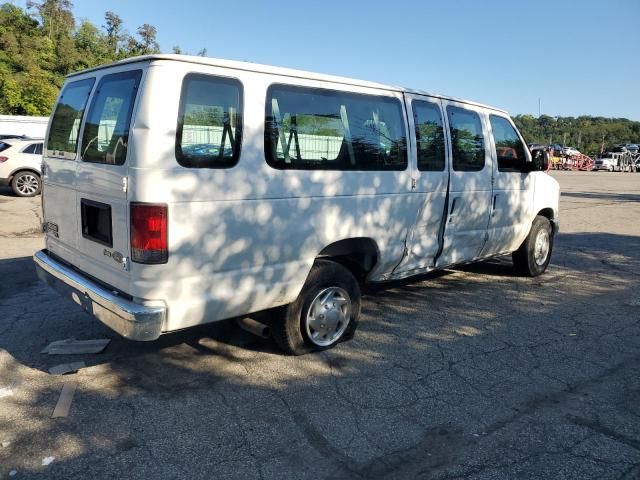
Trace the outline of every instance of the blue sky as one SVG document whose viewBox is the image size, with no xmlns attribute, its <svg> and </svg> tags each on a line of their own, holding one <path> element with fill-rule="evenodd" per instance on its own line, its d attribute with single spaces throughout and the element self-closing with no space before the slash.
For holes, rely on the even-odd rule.
<svg viewBox="0 0 640 480">
<path fill-rule="evenodd" d="M 538 114 L 538 97 L 542 103 L 542 113 L 550 115 L 594 115 L 640 119 L 640 0 L 528 1 L 509 0 L 483 1 L 328 0 L 308 2 L 242 0 L 161 2 L 157 0 L 111 0 L 107 2 L 74 0 L 75 16 L 102 25 L 105 11 L 112 10 L 123 18 L 127 30 L 132 34 L 143 22 L 157 26 L 159 46 L 168 53 L 175 44 L 193 54 L 206 47 L 208 56 L 270 64 L 358 78 L 471 99 L 507 109 L 513 114 L 524 113 Z"/>
</svg>

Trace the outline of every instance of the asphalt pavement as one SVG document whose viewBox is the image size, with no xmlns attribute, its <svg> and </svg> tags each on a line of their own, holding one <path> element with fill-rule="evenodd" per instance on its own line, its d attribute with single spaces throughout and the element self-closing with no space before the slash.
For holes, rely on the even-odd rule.
<svg viewBox="0 0 640 480">
<path fill-rule="evenodd" d="M 8 189 L 0 189 L 0 478 L 72 478 L 405 479 L 639 479 L 640 467 L 640 174 L 553 172 L 561 185 L 561 229 L 547 273 L 535 279 L 516 277 L 508 257 L 403 282 L 368 288 L 363 304 L 363 318 L 355 338 L 327 352 L 299 357 L 282 356 L 271 343 L 222 323 L 168 335 L 153 343 L 136 343 L 121 338 L 37 281 L 30 255 L 41 246 L 39 199 L 15 198 Z M 112 339 L 103 354 L 58 356 L 39 353 L 51 342 L 72 337 L 79 339 Z M 64 383 L 78 385 L 67 417 L 51 418 Z M 84 361 L 87 367 L 72 375 L 50 376 L 49 367 L 69 361 Z"/>
</svg>

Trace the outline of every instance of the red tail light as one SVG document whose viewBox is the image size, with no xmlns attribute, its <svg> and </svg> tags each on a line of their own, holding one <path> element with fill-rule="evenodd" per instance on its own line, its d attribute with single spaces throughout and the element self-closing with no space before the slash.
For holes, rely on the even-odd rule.
<svg viewBox="0 0 640 480">
<path fill-rule="evenodd" d="M 5 156 L 0 156 L 0 163 L 2 163 L 8 160 L 9 158 Z"/>
<path fill-rule="evenodd" d="M 133 262 L 147 264 L 160 264 L 167 263 L 168 259 L 167 222 L 167 205 L 163 204 L 131 203 L 130 210 L 131 232 L 131 258 Z"/>
</svg>

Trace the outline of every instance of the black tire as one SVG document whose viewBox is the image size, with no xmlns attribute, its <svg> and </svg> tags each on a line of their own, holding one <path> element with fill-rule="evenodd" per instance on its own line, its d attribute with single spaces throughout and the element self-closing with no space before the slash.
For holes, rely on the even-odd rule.
<svg viewBox="0 0 640 480">
<path fill-rule="evenodd" d="M 277 317 L 272 319 L 272 335 L 275 342 L 281 350 L 290 355 L 299 355 L 331 348 L 341 341 L 351 339 L 355 333 L 361 309 L 361 291 L 357 280 L 349 270 L 340 264 L 326 260 L 317 260 L 313 266 L 303 288 L 298 297 L 294 302 L 278 310 Z M 331 342 L 325 345 L 319 345 L 310 337 L 307 331 L 307 316 L 314 301 L 324 292 L 333 289 L 349 294 L 350 314 L 345 327 L 341 326 L 337 330 L 345 329 L 333 339 L 323 340 Z M 342 325 L 339 321 L 337 325 Z"/>
<path fill-rule="evenodd" d="M 14 175 L 11 182 L 12 191 L 18 196 L 23 197 L 33 197 L 41 192 L 41 180 L 39 174 L 29 171 L 22 171 Z"/>
<path fill-rule="evenodd" d="M 539 215 L 534 218 L 530 232 L 527 237 L 516 251 L 512 253 L 513 264 L 516 270 L 519 274 L 524 276 L 535 277 L 545 272 L 550 261 L 553 245 L 553 230 L 550 221 L 545 217 Z M 548 241 L 548 246 L 546 249 L 546 255 L 542 255 L 544 249 L 543 247 L 536 251 L 536 245 L 539 235 L 543 238 L 540 241 L 544 243 L 545 234 Z"/>
</svg>

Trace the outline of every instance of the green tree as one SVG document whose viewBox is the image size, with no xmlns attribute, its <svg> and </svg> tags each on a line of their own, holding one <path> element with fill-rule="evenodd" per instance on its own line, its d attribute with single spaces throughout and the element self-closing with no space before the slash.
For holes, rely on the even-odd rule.
<svg viewBox="0 0 640 480">
<path fill-rule="evenodd" d="M 73 5 L 71 0 L 28 0 L 26 10 L 9 3 L 0 4 L 0 114 L 48 115 L 66 75 L 72 72 L 132 56 L 160 51 L 156 38 L 157 29 L 146 23 L 137 30 L 137 37 L 128 36 L 123 29 L 123 20 L 112 11 L 106 11 L 104 31 L 85 19 L 77 24 L 72 11 Z"/>
<path fill-rule="evenodd" d="M 105 14 L 105 24 L 103 27 L 106 32 L 106 46 L 113 59 L 117 58 L 119 50 L 119 46 L 125 37 L 122 30 L 123 21 L 118 15 L 111 11 L 107 11 Z"/>
</svg>

